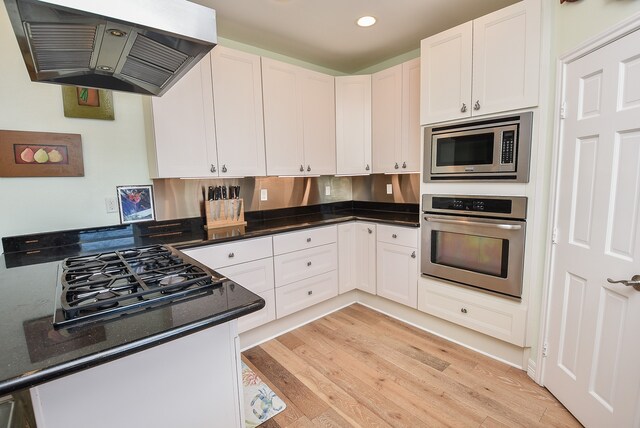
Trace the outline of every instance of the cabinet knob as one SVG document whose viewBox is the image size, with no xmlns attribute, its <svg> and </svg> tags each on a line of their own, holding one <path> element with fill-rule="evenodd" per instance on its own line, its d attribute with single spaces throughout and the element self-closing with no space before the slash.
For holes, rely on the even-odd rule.
<svg viewBox="0 0 640 428">
<path fill-rule="evenodd" d="M 370 166 L 368 163 L 365 168 L 366 171 L 369 171 L 370 170 Z"/>
<path fill-rule="evenodd" d="M 465 313 L 464 314 L 468 313 L 468 310 L 467 309 L 463 307 L 462 309 L 461 307 L 461 313 Z"/>
<path fill-rule="evenodd" d="M 397 238 L 397 234 L 392 234 L 392 238 L 395 238 L 393 239 Z"/>
<path fill-rule="evenodd" d="M 308 295 L 311 296 L 313 292 L 311 289 L 309 292 L 308 290 Z"/>
<path fill-rule="evenodd" d="M 394 169 L 399 169 L 399 164 L 396 162 L 394 166 Z"/>
<path fill-rule="evenodd" d="M 231 258 L 235 257 L 235 254 L 232 252 L 228 254 L 228 257 Z"/>
<path fill-rule="evenodd" d="M 311 242 L 311 238 L 310 237 L 306 239 L 306 242 L 309 243 Z"/>
<path fill-rule="evenodd" d="M 403 168 L 407 168 L 407 166 L 406 162 L 407 161 L 403 162 L 402 167 Z"/>
<path fill-rule="evenodd" d="M 415 259 L 416 257 L 416 253 L 414 250 L 411 255 L 411 258 Z"/>
<path fill-rule="evenodd" d="M 309 262 L 308 260 L 307 265 L 309 268 L 312 264 L 312 262 L 310 261 Z"/>
<path fill-rule="evenodd" d="M 224 174 L 225 173 L 228 171 L 226 165 L 227 164 L 223 164 L 223 166 L 221 170 Z"/>
<path fill-rule="evenodd" d="M 309 164 L 307 167 L 307 172 L 310 172 L 311 170 L 311 168 Z"/>
<path fill-rule="evenodd" d="M 302 164 L 300 166 L 300 172 L 304 172 L 304 168 Z"/>
<path fill-rule="evenodd" d="M 476 111 L 480 109 L 481 107 L 480 102 L 479 104 L 479 100 L 478 99 L 474 105 L 474 110 L 476 110 Z"/>
<path fill-rule="evenodd" d="M 466 103 L 463 103 L 461 109 L 459 110 L 463 113 L 464 113 L 468 110 L 467 109 Z"/>
<path fill-rule="evenodd" d="M 214 173 L 216 172 L 216 168 L 215 165 L 211 164 L 210 170 L 213 174 Z"/>
<path fill-rule="evenodd" d="M 369 234 L 373 234 L 371 233 L 373 232 L 371 228 L 367 228 Z"/>
</svg>

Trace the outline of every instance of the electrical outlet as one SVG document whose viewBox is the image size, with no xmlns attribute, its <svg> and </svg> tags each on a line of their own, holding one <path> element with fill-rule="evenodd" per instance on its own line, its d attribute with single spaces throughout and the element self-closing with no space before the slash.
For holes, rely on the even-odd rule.
<svg viewBox="0 0 640 428">
<path fill-rule="evenodd" d="M 263 201 L 267 201 L 268 199 L 268 190 L 266 189 L 261 189 L 260 194 L 260 200 Z"/>
<path fill-rule="evenodd" d="M 331 194 L 331 189 L 330 185 L 326 185 L 325 188 L 325 196 L 330 196 Z"/>
<path fill-rule="evenodd" d="M 390 195 L 392 194 L 392 184 L 387 184 L 386 187 L 386 193 Z"/>
<path fill-rule="evenodd" d="M 109 213 L 115 213 L 119 210 L 118 209 L 117 201 L 115 197 L 106 197 L 105 200 L 106 212 Z"/>
</svg>

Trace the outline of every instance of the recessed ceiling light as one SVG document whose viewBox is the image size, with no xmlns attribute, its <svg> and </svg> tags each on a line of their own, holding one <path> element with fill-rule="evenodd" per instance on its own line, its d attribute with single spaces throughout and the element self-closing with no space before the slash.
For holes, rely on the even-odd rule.
<svg viewBox="0 0 640 428">
<path fill-rule="evenodd" d="M 372 16 L 362 16 L 364 17 L 360 17 L 357 21 L 357 25 L 361 26 L 362 27 L 368 27 L 374 25 L 376 22 L 376 18 Z"/>
</svg>

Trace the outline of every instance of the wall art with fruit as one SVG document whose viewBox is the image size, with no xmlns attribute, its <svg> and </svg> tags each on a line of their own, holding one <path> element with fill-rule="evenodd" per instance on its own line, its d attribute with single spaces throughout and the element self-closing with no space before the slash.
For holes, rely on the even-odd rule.
<svg viewBox="0 0 640 428">
<path fill-rule="evenodd" d="M 81 136 L 77 134 L 70 134 L 16 131 L 8 131 L 0 130 L 0 177 L 72 177 L 84 176 Z"/>
</svg>

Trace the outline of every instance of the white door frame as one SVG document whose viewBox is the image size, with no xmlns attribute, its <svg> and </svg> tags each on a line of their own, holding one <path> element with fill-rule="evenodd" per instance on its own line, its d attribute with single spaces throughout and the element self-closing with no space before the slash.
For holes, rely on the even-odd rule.
<svg viewBox="0 0 640 428">
<path fill-rule="evenodd" d="M 640 13 L 636 13 L 629 18 L 620 22 L 602 33 L 586 41 L 558 58 L 556 68 L 556 88 L 555 95 L 553 141 L 551 180 L 551 188 L 549 198 L 550 203 L 547 217 L 552 220 L 550 224 L 550 232 L 556 228 L 558 217 L 557 208 L 558 204 L 559 170 L 559 155 L 562 143 L 561 139 L 563 134 L 563 122 L 561 116 L 566 87 L 565 82 L 566 71 L 569 64 L 636 30 L 640 30 Z M 554 263 L 553 233 L 549 233 L 545 243 L 546 249 L 543 292 L 541 309 L 538 346 L 536 358 L 538 370 L 536 370 L 534 380 L 541 385 L 544 385 L 544 371 L 546 348 L 549 330 L 550 289 Z"/>
</svg>

